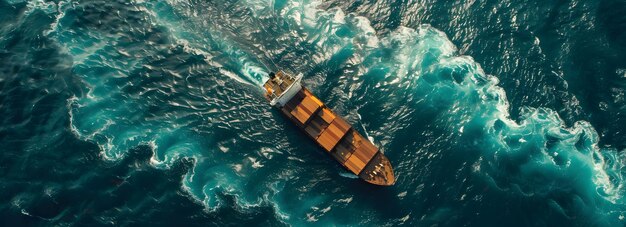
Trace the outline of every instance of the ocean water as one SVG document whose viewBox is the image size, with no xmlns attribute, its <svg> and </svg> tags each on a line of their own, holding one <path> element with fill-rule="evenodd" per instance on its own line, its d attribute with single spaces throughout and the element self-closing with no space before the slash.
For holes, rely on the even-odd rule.
<svg viewBox="0 0 626 227">
<path fill-rule="evenodd" d="M 0 0 L 0 226 L 143 225 L 221 226 L 228 225 L 301 226 L 305 225 L 516 226 L 623 226 L 626 222 L 626 130 L 626 2 L 621 0 L 553 1 L 416 1 L 221 0 L 211 1 L 189 0 L 148 1 L 106 0 L 61 1 L 27 0 Z M 269 72 L 280 69 L 304 75 L 304 84 L 382 149 L 392 162 L 398 182 L 392 187 L 371 186 L 348 173 L 263 99 L 261 86 Z"/>
</svg>

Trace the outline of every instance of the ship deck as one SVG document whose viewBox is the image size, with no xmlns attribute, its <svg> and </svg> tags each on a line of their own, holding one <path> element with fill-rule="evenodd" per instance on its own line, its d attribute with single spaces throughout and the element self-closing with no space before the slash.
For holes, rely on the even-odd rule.
<svg viewBox="0 0 626 227">
<path fill-rule="evenodd" d="M 380 185 L 389 185 L 394 183 L 394 177 L 391 165 L 386 157 L 380 153 L 378 148 L 354 129 L 341 117 L 337 115 L 314 96 L 312 93 L 305 88 L 287 103 L 281 110 L 284 114 L 288 116 L 327 152 L 351 172 L 368 182 Z"/>
<path fill-rule="evenodd" d="M 278 72 L 274 77 L 269 79 L 264 85 L 265 91 L 266 89 L 266 93 L 265 95 L 266 99 L 270 100 L 283 93 L 290 85 L 294 83 L 295 79 L 293 77 L 285 76 L 283 72 Z"/>
<path fill-rule="evenodd" d="M 336 114 L 307 89 L 303 87 L 294 96 L 279 109 L 284 114 L 299 127 L 322 148 L 351 172 L 370 183 L 380 185 L 392 185 L 395 181 L 393 170 L 389 161 L 379 150 L 379 149 L 363 136 L 341 117 Z M 264 86 L 267 92 L 265 96 L 270 100 L 283 92 L 294 80 L 289 77 L 282 78 L 284 75 L 279 72 L 274 78 L 269 79 Z"/>
</svg>

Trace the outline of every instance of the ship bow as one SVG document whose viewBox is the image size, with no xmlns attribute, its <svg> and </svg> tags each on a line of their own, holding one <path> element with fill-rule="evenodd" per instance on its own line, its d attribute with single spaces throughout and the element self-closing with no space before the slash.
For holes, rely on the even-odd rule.
<svg viewBox="0 0 626 227">
<path fill-rule="evenodd" d="M 395 178 L 394 174 L 393 169 L 390 162 L 386 156 L 380 152 L 374 157 L 359 175 L 359 177 L 368 182 L 373 184 L 385 186 L 389 186 L 395 184 Z"/>
</svg>

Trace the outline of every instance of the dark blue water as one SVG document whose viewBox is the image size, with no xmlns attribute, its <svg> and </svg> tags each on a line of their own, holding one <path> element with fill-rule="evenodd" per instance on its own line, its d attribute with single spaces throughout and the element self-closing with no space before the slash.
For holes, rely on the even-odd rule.
<svg viewBox="0 0 626 227">
<path fill-rule="evenodd" d="M 320 225 L 567 226 L 620 226 L 626 224 L 626 155 L 626 2 L 617 0 L 561 1 L 438 1 L 293 1 L 289 0 L 147 1 L 44 1 L 0 0 L 0 226 L 76 225 L 271 225 Z M 375 187 L 355 178 L 320 150 L 263 99 L 261 87 L 269 72 L 280 69 L 304 74 L 304 84 L 381 148 L 393 163 L 398 182 L 392 187 Z"/>
</svg>

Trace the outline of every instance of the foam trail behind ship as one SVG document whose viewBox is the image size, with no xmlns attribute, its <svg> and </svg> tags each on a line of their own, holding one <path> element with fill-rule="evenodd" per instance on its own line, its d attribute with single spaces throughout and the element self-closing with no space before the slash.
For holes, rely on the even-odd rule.
<svg viewBox="0 0 626 227">
<path fill-rule="evenodd" d="M 209 162 L 202 161 L 207 158 L 198 154 L 216 152 L 217 148 L 207 150 L 208 145 L 198 140 L 197 134 L 202 128 L 190 129 L 189 125 L 213 125 L 216 111 L 225 113 L 224 119 L 240 116 L 223 105 L 227 98 L 206 97 L 204 92 L 211 91 L 222 94 L 233 93 L 233 84 L 229 88 L 213 86 L 231 83 L 223 78 L 207 78 L 212 74 L 221 74 L 234 81 L 259 85 L 265 80 L 267 73 L 245 53 L 217 35 L 206 33 L 194 33 L 199 29 L 191 29 L 181 24 L 174 10 L 167 5 L 145 3 L 116 3 L 109 5 L 83 4 L 59 5 L 59 22 L 50 33 L 73 58 L 75 71 L 89 87 L 87 95 L 70 99 L 72 128 L 80 138 L 94 142 L 101 148 L 104 158 L 114 162 L 122 159 L 131 148 L 142 145 L 149 145 L 155 152 L 151 162 L 157 167 L 168 168 L 178 159 L 189 158 L 195 160 L 196 166 L 185 178 L 184 186 L 193 197 L 206 204 L 208 211 L 218 208 L 221 200 L 216 194 L 241 194 L 232 185 L 242 181 L 231 168 L 239 164 L 222 164 L 218 158 Z M 111 18 L 98 18 L 114 24 L 101 32 L 72 26 L 72 21 L 81 20 L 79 11 L 94 13 L 109 10 L 124 10 Z M 249 99 L 249 96 L 231 95 L 226 102 L 245 110 L 240 99 Z M 258 202 L 239 199 L 241 206 L 253 206 Z M 194 177 L 205 177 L 212 175 L 213 180 L 192 182 Z M 238 123 L 215 124 L 217 128 L 232 127 Z M 163 55 L 177 60 L 173 62 L 161 61 Z M 199 132 L 209 138 L 213 136 L 214 132 L 205 133 Z M 139 45 L 147 40 L 151 44 L 147 47 Z M 166 26 L 169 32 L 167 36 L 161 26 Z M 166 115 L 151 114 L 155 110 Z M 147 69 L 148 74 L 140 72 Z M 253 116 L 256 111 L 249 111 Z M 85 21 L 93 23 L 100 21 Z M 248 119 L 254 118 L 241 116 Z"/>
</svg>

